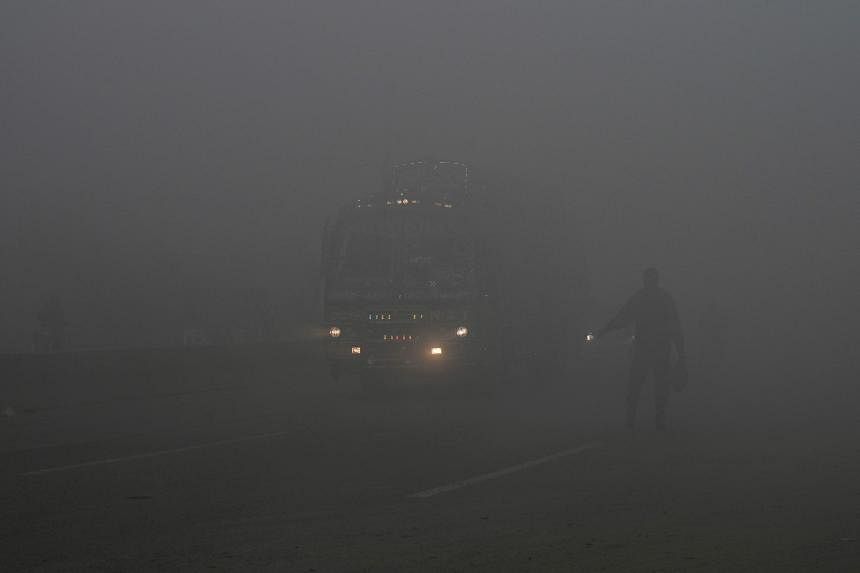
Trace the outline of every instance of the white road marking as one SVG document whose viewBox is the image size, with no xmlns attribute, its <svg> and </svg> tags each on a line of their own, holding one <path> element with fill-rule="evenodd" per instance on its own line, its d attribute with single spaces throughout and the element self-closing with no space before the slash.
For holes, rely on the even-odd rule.
<svg viewBox="0 0 860 573">
<path fill-rule="evenodd" d="M 26 472 L 20 475 L 25 476 L 35 476 L 97 466 L 157 457 L 161 456 L 186 452 L 257 440 L 272 438 L 287 435 L 288 431 L 261 434 L 194 445 L 177 448 L 98 460 Z"/>
<path fill-rule="evenodd" d="M 440 494 L 445 493 L 486 481 L 494 479 L 556 460 L 565 457 L 578 454 L 594 448 L 602 447 L 603 444 L 599 442 L 592 442 L 570 449 L 561 451 L 550 455 L 498 470 L 422 491 L 409 495 L 410 498 L 428 498 Z"/>
</svg>

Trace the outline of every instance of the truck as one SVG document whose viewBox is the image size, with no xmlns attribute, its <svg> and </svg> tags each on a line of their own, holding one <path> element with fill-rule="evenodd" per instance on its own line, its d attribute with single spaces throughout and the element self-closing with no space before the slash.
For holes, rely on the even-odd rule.
<svg viewBox="0 0 860 573">
<path fill-rule="evenodd" d="M 530 214 L 506 199 L 494 199 L 485 185 L 474 186 L 471 168 L 464 162 L 424 160 L 395 165 L 388 183 L 380 193 L 354 200 L 326 222 L 323 234 L 321 295 L 326 357 L 335 380 L 346 374 L 357 374 L 365 386 L 378 385 L 383 374 L 424 373 L 465 380 L 494 379 L 512 371 L 512 362 L 521 365 L 535 377 L 562 369 L 565 357 L 571 354 L 564 342 L 579 339 L 579 328 L 571 326 L 570 301 L 583 298 L 555 285 L 560 262 L 545 258 L 558 247 L 522 219 Z"/>
</svg>

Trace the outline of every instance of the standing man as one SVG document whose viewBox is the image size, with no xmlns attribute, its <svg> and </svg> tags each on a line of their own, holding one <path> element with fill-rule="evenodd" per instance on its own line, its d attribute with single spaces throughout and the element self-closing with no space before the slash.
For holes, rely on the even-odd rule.
<svg viewBox="0 0 860 573">
<path fill-rule="evenodd" d="M 672 345 L 674 345 L 680 361 L 685 361 L 685 348 L 676 306 L 670 294 L 659 286 L 659 274 L 656 268 L 648 268 L 643 273 L 643 287 L 630 298 L 615 317 L 596 335 L 597 340 L 608 332 L 633 324 L 635 329 L 634 347 L 628 384 L 626 422 L 627 428 L 632 430 L 642 387 L 648 375 L 652 374 L 654 378 L 656 409 L 656 426 L 658 430 L 665 430 L 667 400 L 671 391 L 670 376 L 671 369 L 670 358 Z"/>
</svg>

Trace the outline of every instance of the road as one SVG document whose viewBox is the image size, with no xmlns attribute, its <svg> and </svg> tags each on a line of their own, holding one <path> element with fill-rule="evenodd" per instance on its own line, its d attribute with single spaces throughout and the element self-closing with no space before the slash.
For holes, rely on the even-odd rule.
<svg viewBox="0 0 860 573">
<path fill-rule="evenodd" d="M 645 401 L 636 432 L 622 430 L 622 385 L 616 370 L 550 382 L 521 381 L 478 391 L 421 383 L 392 388 L 380 395 L 364 396 L 351 381 L 329 381 L 321 365 L 312 364 L 264 378 L 236 376 L 229 383 L 178 392 L 147 392 L 100 400 L 69 400 L 7 416 L 0 464 L 2 525 L 0 539 L 4 571 L 759 571 L 860 571 L 860 427 L 854 394 L 834 382 L 828 393 L 774 391 L 775 384 L 743 384 L 754 372 L 734 372 L 731 386 L 717 375 L 674 397 L 670 431 L 661 434 L 651 428 L 652 403 Z"/>
</svg>

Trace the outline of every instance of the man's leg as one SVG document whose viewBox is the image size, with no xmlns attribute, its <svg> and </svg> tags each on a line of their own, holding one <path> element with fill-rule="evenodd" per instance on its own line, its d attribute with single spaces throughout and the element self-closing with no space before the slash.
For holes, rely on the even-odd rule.
<svg viewBox="0 0 860 573">
<path fill-rule="evenodd" d="M 662 431 L 666 426 L 666 412 L 668 401 L 671 391 L 671 376 L 670 353 L 669 348 L 656 350 L 654 357 L 654 381 L 656 413 L 656 428 Z"/>
<path fill-rule="evenodd" d="M 628 429 L 632 429 L 634 425 L 641 389 L 647 376 L 649 368 L 649 361 L 646 353 L 639 349 L 634 349 L 633 356 L 631 362 L 627 391 L 626 410 L 626 425 Z"/>
</svg>

